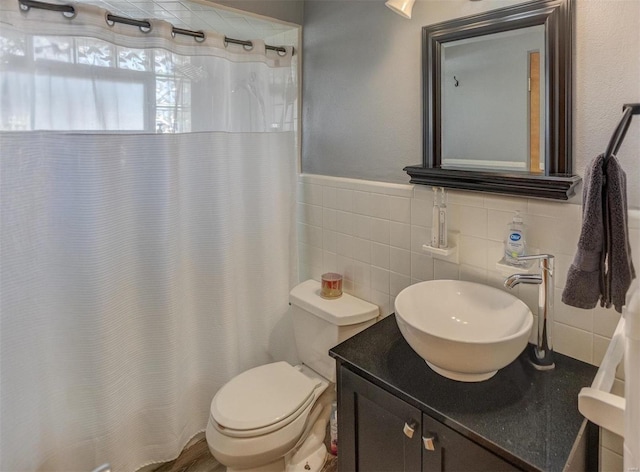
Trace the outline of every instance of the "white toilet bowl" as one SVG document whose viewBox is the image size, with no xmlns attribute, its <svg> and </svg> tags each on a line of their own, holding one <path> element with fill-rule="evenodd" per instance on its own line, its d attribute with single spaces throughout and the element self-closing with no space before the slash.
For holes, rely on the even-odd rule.
<svg viewBox="0 0 640 472">
<path fill-rule="evenodd" d="M 335 300 L 327 300 L 320 297 L 320 282 L 309 280 L 291 290 L 290 299 L 297 349 L 303 364 L 295 367 L 285 362 L 276 362 L 251 369 L 238 375 L 222 387 L 212 400 L 206 434 L 207 442 L 212 455 L 230 471 L 293 472 L 299 470 L 317 471 L 322 467 L 326 451 L 323 441 L 325 428 L 329 418 L 331 402 L 335 399 L 335 362 L 327 355 L 330 348 L 374 323 L 378 314 L 378 307 L 347 294 Z"/>
<path fill-rule="evenodd" d="M 212 401 L 211 412 L 206 432 L 206 439 L 212 453 L 217 460 L 229 468 L 238 469 L 254 469 L 282 458 L 296 446 L 311 419 L 317 416 L 324 405 L 317 400 L 327 388 L 329 382 L 305 366 L 294 367 L 285 362 L 277 362 L 254 368 L 239 375 L 221 388 Z"/>
</svg>

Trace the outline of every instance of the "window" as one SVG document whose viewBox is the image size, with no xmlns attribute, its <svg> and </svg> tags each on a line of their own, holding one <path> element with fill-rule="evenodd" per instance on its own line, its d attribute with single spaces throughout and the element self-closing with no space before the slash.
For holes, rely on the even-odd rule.
<svg viewBox="0 0 640 472">
<path fill-rule="evenodd" d="M 34 36 L 30 38 L 18 32 L 4 28 L 0 34 L 0 59 L 2 66 L 0 77 L 0 130 L 12 131 L 29 130 L 120 131 L 162 133 L 191 132 L 191 78 L 199 69 L 190 63 L 190 59 L 161 49 L 138 49 L 119 47 L 98 39 L 56 36 Z"/>
</svg>

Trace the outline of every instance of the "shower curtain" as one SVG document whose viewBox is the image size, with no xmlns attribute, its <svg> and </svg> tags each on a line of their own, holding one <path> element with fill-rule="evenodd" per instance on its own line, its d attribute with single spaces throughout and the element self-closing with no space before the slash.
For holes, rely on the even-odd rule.
<svg viewBox="0 0 640 472">
<path fill-rule="evenodd" d="M 76 5 L 75 16 L 37 9 L 20 12 L 17 0 L 14 9 L 0 11 L 0 92 L 1 302 L 0 337 L 0 470 L 88 471 L 108 461 L 115 471 L 132 471 L 145 464 L 174 459 L 192 436 L 206 427 L 210 402 L 217 389 L 241 370 L 290 355 L 291 329 L 287 318 L 288 292 L 296 278 L 294 209 L 296 177 L 296 65 L 292 50 L 267 51 L 263 42 L 253 40 L 253 49 L 225 43 L 224 37 L 210 32 L 201 43 L 186 35 L 173 35 L 170 24 L 155 20 L 147 33 L 129 25 L 105 22 L 105 11 L 90 5 Z"/>
</svg>

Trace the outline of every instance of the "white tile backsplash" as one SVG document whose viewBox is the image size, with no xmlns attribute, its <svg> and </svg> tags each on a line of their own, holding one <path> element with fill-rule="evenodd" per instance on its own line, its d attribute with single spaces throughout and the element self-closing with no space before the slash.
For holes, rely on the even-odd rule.
<svg viewBox="0 0 640 472">
<path fill-rule="evenodd" d="M 329 208 L 323 207 L 323 229 L 328 230 L 335 231 L 336 227 L 336 217 L 337 211 Z"/>
<path fill-rule="evenodd" d="M 372 265 L 371 270 L 371 283 L 372 289 L 382 293 L 389 294 L 390 282 L 390 275 L 389 270 L 373 266 Z"/>
<path fill-rule="evenodd" d="M 410 225 L 406 223 L 402 223 L 391 221 L 389 227 L 389 235 L 390 233 L 389 244 L 392 246 L 408 250 L 411 248 L 411 232 Z"/>
<path fill-rule="evenodd" d="M 353 212 L 353 190 L 348 189 L 344 188 L 336 188 L 335 192 L 336 202 L 336 208 L 345 212 Z"/>
<path fill-rule="evenodd" d="M 599 306 L 594 309 L 593 330 L 594 334 L 609 338 L 611 338 L 617 326 L 621 315 L 612 309 L 605 309 Z"/>
<path fill-rule="evenodd" d="M 390 220 L 403 223 L 410 223 L 411 219 L 411 199 L 404 197 L 390 197 Z"/>
<path fill-rule="evenodd" d="M 433 280 L 433 258 L 426 254 L 411 252 L 411 278 L 415 280 L 424 281 Z"/>
<path fill-rule="evenodd" d="M 337 254 L 334 252 L 330 252 L 325 250 L 323 253 L 323 258 L 322 273 L 331 272 L 338 272 L 337 261 Z"/>
<path fill-rule="evenodd" d="M 328 229 L 323 229 L 323 245 L 322 247 L 324 252 L 335 253 L 336 251 L 336 232 Z"/>
<path fill-rule="evenodd" d="M 593 355 L 595 364 L 600 364 L 604 358 L 607 350 L 609 346 L 611 339 L 594 334 L 593 339 Z M 616 368 L 615 378 L 623 381 L 625 380 L 624 367 L 625 362 L 620 362 Z"/>
<path fill-rule="evenodd" d="M 459 276 L 460 280 L 478 283 L 482 284 L 486 284 L 487 276 L 487 270 L 469 265 L 461 264 L 459 268 Z"/>
<path fill-rule="evenodd" d="M 353 258 L 358 261 L 364 263 L 371 264 L 371 243 L 368 239 L 364 239 L 357 237 L 353 237 Z"/>
<path fill-rule="evenodd" d="M 432 212 L 433 202 L 424 199 L 414 198 L 411 201 L 411 224 L 419 226 L 430 227 L 432 223 Z"/>
<path fill-rule="evenodd" d="M 602 447 L 600 450 L 599 465 L 599 470 L 605 472 L 615 472 L 622 471 L 624 466 L 623 461 L 623 456 L 616 453 L 607 448 Z"/>
<path fill-rule="evenodd" d="M 323 186 L 323 200 L 322 205 L 326 208 L 335 210 L 337 208 L 336 204 L 337 200 L 336 193 L 336 188 L 328 186 Z"/>
<path fill-rule="evenodd" d="M 503 196 L 491 195 L 484 195 L 484 207 L 490 210 L 497 210 L 510 212 L 512 215 L 515 211 L 519 211 L 522 213 L 526 213 L 528 201 L 527 199 Z"/>
<path fill-rule="evenodd" d="M 388 245 L 390 244 L 390 221 L 385 219 L 377 218 L 371 218 L 371 240 L 380 243 Z"/>
<path fill-rule="evenodd" d="M 405 275 L 394 272 L 390 272 L 390 295 L 393 297 L 397 296 L 403 289 L 411 285 L 411 281 L 410 277 Z"/>
<path fill-rule="evenodd" d="M 434 280 L 459 279 L 459 265 L 449 262 L 438 259 L 433 259 L 434 271 Z"/>
<path fill-rule="evenodd" d="M 372 193 L 371 196 L 371 207 L 370 216 L 374 217 L 388 220 L 390 217 L 390 197 L 382 194 Z"/>
<path fill-rule="evenodd" d="M 576 359 L 589 363 L 593 362 L 593 337 L 592 333 L 556 322 L 554 324 L 554 349 Z"/>
<path fill-rule="evenodd" d="M 355 214 L 346 211 L 338 210 L 336 212 L 336 224 L 335 228 L 337 232 L 349 235 L 354 235 Z"/>
<path fill-rule="evenodd" d="M 303 243 L 316 247 L 323 247 L 323 232 L 322 227 L 318 226 L 307 225 L 302 223 L 298 223 L 298 240 Z"/>
<path fill-rule="evenodd" d="M 462 205 L 448 205 L 448 211 L 450 226 L 450 230 L 458 231 L 462 234 L 487 239 L 488 217 L 488 211 L 484 208 L 479 208 Z"/>
<path fill-rule="evenodd" d="M 375 242 L 371 242 L 371 262 L 373 266 L 375 266 L 386 269 L 389 269 L 390 263 L 390 246 L 387 244 L 383 244 Z"/>
<path fill-rule="evenodd" d="M 583 310 L 563 305 L 561 298 L 567 272 L 575 252 L 581 225 L 581 205 L 458 191 L 447 191 L 450 229 L 460 231 L 459 265 L 433 258 L 421 248 L 430 240 L 433 193 L 430 187 L 395 184 L 303 174 L 299 177 L 298 212 L 300 278 L 311 277 L 319 280 L 324 271 L 338 271 L 345 277 L 344 290 L 379 305 L 382 317 L 392 313 L 395 296 L 406 286 L 423 280 L 442 279 L 459 279 L 483 283 L 503 289 L 504 274 L 497 272 L 496 263 L 502 256 L 504 236 L 515 211 L 519 210 L 525 222 L 528 246 L 556 256 L 554 346 L 557 351 L 575 358 L 598 365 L 617 324 L 620 314 L 598 307 L 592 310 Z M 508 291 L 523 300 L 536 313 L 538 299 L 537 286 L 522 285 Z M 629 224 L 632 237 L 640 237 L 640 211 L 631 210 Z M 636 268 L 640 267 L 637 251 L 633 256 Z"/>
<path fill-rule="evenodd" d="M 503 242 L 505 241 L 507 230 L 507 225 L 511 222 L 515 212 L 511 212 L 502 210 L 488 209 L 487 216 L 487 238 L 494 241 Z"/>
<path fill-rule="evenodd" d="M 353 236 L 341 233 L 336 233 L 336 253 L 347 258 L 353 258 Z"/>
<path fill-rule="evenodd" d="M 369 301 L 379 307 L 381 317 L 385 317 L 394 312 L 391 302 L 391 298 L 388 293 L 378 291 L 372 288 L 371 293 L 371 298 Z"/>
<path fill-rule="evenodd" d="M 371 238 L 371 217 L 360 214 L 354 214 L 353 217 L 354 222 L 354 226 L 353 233 L 356 237 L 368 240 L 372 239 Z"/>
<path fill-rule="evenodd" d="M 300 182 L 298 184 L 298 200 L 303 203 L 314 205 L 323 206 L 323 187 L 319 185 L 311 184 L 304 184 Z"/>
<path fill-rule="evenodd" d="M 462 234 L 459 239 L 459 248 L 460 260 L 464 263 L 482 269 L 486 269 L 488 264 L 487 257 L 488 247 L 488 243 L 487 239 L 479 238 Z"/>
<path fill-rule="evenodd" d="M 302 223 L 321 227 L 323 223 L 323 210 L 321 206 L 314 205 L 302 203 L 298 203 L 298 221 Z"/>
<path fill-rule="evenodd" d="M 615 453 L 621 456 L 623 455 L 623 441 L 624 441 L 622 437 L 611 432 L 603 429 L 601 432 L 601 445 L 606 448 Z"/>
<path fill-rule="evenodd" d="M 409 277 L 411 276 L 411 258 L 410 251 L 394 247 L 390 247 L 390 270 L 399 274 Z"/>
<path fill-rule="evenodd" d="M 372 212 L 371 196 L 370 192 L 358 191 L 353 191 L 353 211 L 358 214 L 370 216 Z"/>
<path fill-rule="evenodd" d="M 560 323 L 576 328 L 584 330 L 589 332 L 593 332 L 593 326 L 594 310 L 586 310 L 566 305 L 561 302 L 562 290 L 561 288 L 554 288 L 555 306 L 560 305 L 562 309 L 556 310 L 555 316 L 555 320 Z"/>
</svg>

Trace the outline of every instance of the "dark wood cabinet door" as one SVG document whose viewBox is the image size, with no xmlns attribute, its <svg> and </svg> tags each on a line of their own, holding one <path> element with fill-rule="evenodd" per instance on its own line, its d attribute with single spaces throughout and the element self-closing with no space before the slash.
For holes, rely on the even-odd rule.
<svg viewBox="0 0 640 472">
<path fill-rule="evenodd" d="M 504 471 L 515 471 L 520 470 L 504 460 L 431 417 L 423 414 L 422 443 L 423 441 L 422 462 L 424 472 L 450 472 L 481 471 L 493 472 Z"/>
<path fill-rule="evenodd" d="M 421 470 L 421 411 L 367 381 L 343 367 L 339 368 L 338 387 L 338 471 L 343 472 L 396 472 Z"/>
</svg>

